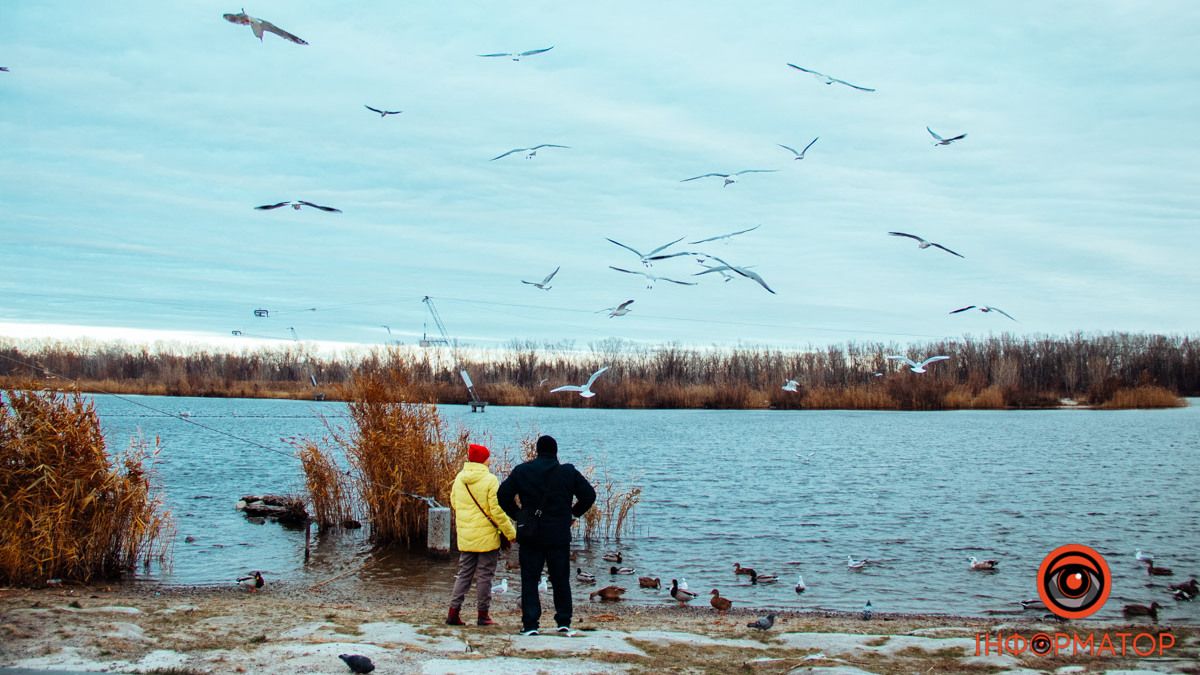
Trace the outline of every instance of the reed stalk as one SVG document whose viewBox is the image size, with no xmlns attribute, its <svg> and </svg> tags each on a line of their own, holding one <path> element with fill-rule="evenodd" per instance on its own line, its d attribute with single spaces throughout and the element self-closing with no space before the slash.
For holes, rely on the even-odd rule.
<svg viewBox="0 0 1200 675">
<path fill-rule="evenodd" d="M 159 444 L 136 440 L 124 454 L 110 458 L 94 407 L 78 393 L 8 389 L 0 393 L 0 584 L 43 585 L 52 578 L 79 582 L 116 578 L 139 564 L 166 563 L 173 527 L 170 513 L 164 509 L 160 491 L 154 485 L 153 461 Z"/>
</svg>

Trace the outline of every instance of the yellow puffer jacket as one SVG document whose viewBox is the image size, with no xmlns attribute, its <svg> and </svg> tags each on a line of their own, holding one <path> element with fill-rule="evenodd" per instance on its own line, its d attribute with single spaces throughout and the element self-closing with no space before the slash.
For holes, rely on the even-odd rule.
<svg viewBox="0 0 1200 675">
<path fill-rule="evenodd" d="M 451 502 L 456 516 L 458 548 L 462 552 L 487 552 L 497 550 L 500 545 L 499 535 L 495 527 L 480 510 L 480 505 L 484 508 L 510 541 L 515 541 L 516 533 L 514 525 L 499 505 L 496 496 L 499 482 L 485 464 L 468 461 L 456 477 L 451 489 Z M 472 494 L 479 505 L 472 502 Z M 469 485 L 471 495 L 466 491 Z"/>
</svg>

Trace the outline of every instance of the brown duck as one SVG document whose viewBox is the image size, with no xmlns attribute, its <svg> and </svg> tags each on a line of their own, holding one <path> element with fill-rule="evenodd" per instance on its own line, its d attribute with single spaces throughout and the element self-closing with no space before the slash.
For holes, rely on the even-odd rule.
<svg viewBox="0 0 1200 675">
<path fill-rule="evenodd" d="M 661 589 L 661 583 L 659 578 L 655 577 L 641 576 L 643 577 L 639 577 L 639 586 L 642 588 L 646 588 Z"/>
<path fill-rule="evenodd" d="M 1171 569 L 1163 567 L 1155 567 L 1152 560 L 1147 560 L 1145 561 L 1147 568 L 1147 573 L 1152 576 L 1169 576 L 1173 575 L 1173 571 Z"/>
<path fill-rule="evenodd" d="M 739 562 L 734 562 L 734 568 L 735 574 L 740 575 L 754 576 L 757 572 L 752 568 L 746 567 L 742 567 Z"/>
<path fill-rule="evenodd" d="M 1137 616 L 1150 616 L 1152 620 L 1157 621 L 1157 614 L 1160 606 L 1157 602 L 1153 602 L 1148 606 L 1133 604 L 1128 604 L 1123 607 L 1123 613 L 1126 617 Z"/>
<path fill-rule="evenodd" d="M 730 599 L 721 597 L 718 590 L 714 588 L 711 592 L 712 597 L 710 603 L 712 607 L 722 614 L 726 613 L 731 608 L 733 603 Z"/>
<path fill-rule="evenodd" d="M 621 596 L 626 592 L 625 588 L 617 586 L 608 586 L 592 592 L 589 596 L 589 600 L 594 600 L 597 596 L 603 601 L 617 601 L 622 599 Z"/>
</svg>

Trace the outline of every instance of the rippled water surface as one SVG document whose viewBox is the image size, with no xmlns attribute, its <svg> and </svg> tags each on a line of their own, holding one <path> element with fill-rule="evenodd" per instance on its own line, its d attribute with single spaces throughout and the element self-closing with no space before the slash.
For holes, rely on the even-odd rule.
<svg viewBox="0 0 1200 675">
<path fill-rule="evenodd" d="M 1062 543 L 1089 544 L 1107 558 L 1115 580 L 1111 598 L 1100 616 L 1117 617 L 1122 603 L 1160 601 L 1163 619 L 1200 620 L 1200 603 L 1176 603 L 1165 591 L 1166 584 L 1200 574 L 1200 400 L 1187 408 L 1157 411 L 1090 411 L 1084 410 L 917 412 L 788 411 L 622 411 L 490 407 L 481 415 L 453 405 L 441 408 L 450 423 L 488 434 L 493 447 L 511 445 L 535 430 L 558 437 L 562 461 L 606 465 L 613 477 L 645 486 L 634 535 L 621 544 L 627 562 L 643 574 L 687 579 L 693 591 L 719 587 L 723 594 L 751 605 L 856 610 L 869 598 L 877 611 L 983 614 L 1019 610 L 1016 601 L 1036 596 L 1034 577 L 1043 556 Z M 409 554 L 365 555 L 360 533 L 321 540 L 310 565 L 303 565 L 303 531 L 249 524 L 232 506 L 241 494 L 300 490 L 302 478 L 297 460 L 140 408 L 132 400 L 171 412 L 188 411 L 194 421 L 286 451 L 282 437 L 325 435 L 324 421 L 345 423 L 345 404 L 262 400 L 95 396 L 97 409 L 112 447 L 123 447 L 135 433 L 162 438 L 159 472 L 179 528 L 172 569 L 155 577 L 177 584 L 224 583 L 247 569 L 263 569 L 276 578 L 323 579 L 368 559 L 360 575 L 363 584 L 421 584 L 449 591 L 453 565 Z M 752 587 L 731 572 L 734 561 L 783 576 L 778 585 Z M 1133 556 L 1137 547 L 1154 552 L 1177 575 L 1150 580 Z M 579 565 L 607 581 L 602 542 L 589 549 L 580 541 Z M 968 555 L 1001 560 L 995 573 L 971 572 L 966 563 Z M 663 603 L 665 594 L 634 589 L 630 599 Z M 846 556 L 877 561 L 861 572 L 847 571 Z M 809 590 L 800 597 L 793 592 L 797 572 L 803 574 Z"/>
</svg>

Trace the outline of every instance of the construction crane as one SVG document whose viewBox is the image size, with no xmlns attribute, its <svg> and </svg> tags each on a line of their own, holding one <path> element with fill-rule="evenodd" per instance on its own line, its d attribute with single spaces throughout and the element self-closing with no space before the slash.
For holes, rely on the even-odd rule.
<svg viewBox="0 0 1200 675">
<path fill-rule="evenodd" d="M 451 342 L 444 324 L 430 296 L 425 296 L 422 301 L 427 307 L 441 338 L 430 338 L 423 331 L 423 336 L 419 344 L 423 347 L 429 347 L 435 345 L 445 345 L 449 346 Z M 476 392 L 474 385 L 467 371 L 459 367 L 459 373 L 470 395 L 470 404 L 471 412 L 484 412 L 488 402 L 481 400 Z M 458 368 L 458 352 L 456 348 L 453 352 L 454 366 Z"/>
<path fill-rule="evenodd" d="M 444 325 L 431 297 L 425 296 L 422 301 L 427 307 L 433 319 L 441 337 L 430 338 L 425 330 L 419 344 L 422 347 L 428 347 L 438 345 L 450 345 L 449 337 Z"/>
</svg>

